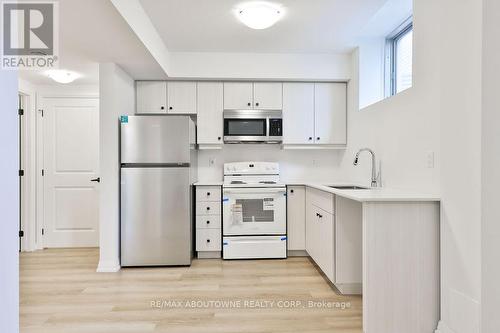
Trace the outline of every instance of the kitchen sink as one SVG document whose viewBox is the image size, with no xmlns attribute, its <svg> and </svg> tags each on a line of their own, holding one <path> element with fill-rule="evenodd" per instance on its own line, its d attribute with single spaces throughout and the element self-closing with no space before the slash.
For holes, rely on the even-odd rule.
<svg viewBox="0 0 500 333">
<path fill-rule="evenodd" d="M 342 190 L 365 190 L 369 188 L 364 187 L 349 185 L 351 186 L 327 186 L 329 187 Z"/>
</svg>

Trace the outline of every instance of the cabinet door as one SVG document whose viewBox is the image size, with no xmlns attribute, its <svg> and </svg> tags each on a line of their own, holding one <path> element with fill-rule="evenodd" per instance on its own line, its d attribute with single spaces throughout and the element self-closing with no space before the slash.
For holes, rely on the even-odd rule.
<svg viewBox="0 0 500 333">
<path fill-rule="evenodd" d="M 283 83 L 283 144 L 314 144 L 314 83 Z"/>
<path fill-rule="evenodd" d="M 315 106 L 315 143 L 319 144 L 340 145 L 345 145 L 347 142 L 346 132 L 347 126 L 347 85 L 344 83 L 316 83 L 314 96 Z"/>
<path fill-rule="evenodd" d="M 188 82 L 181 81 L 177 82 L 168 82 L 168 113 L 179 114 L 196 114 L 196 104 L 197 86 L 196 82 Z"/>
<path fill-rule="evenodd" d="M 306 233 L 305 226 L 306 213 L 305 204 L 305 186 L 289 186 L 287 193 L 287 230 L 288 250 L 305 250 L 305 237 Z"/>
<path fill-rule="evenodd" d="M 198 112 L 197 117 L 198 139 L 198 144 L 222 144 L 223 132 L 223 84 L 220 82 L 198 82 L 197 106 Z"/>
<path fill-rule="evenodd" d="M 136 114 L 151 114 L 166 113 L 167 99 L 167 83 L 164 81 L 136 81 Z"/>
<path fill-rule="evenodd" d="M 318 218 L 317 211 L 314 206 L 307 201 L 307 194 L 306 197 L 306 235 L 305 239 L 306 243 L 306 251 L 311 258 L 316 262 L 319 258 L 320 254 L 318 240 L 319 242 L 318 225 Z"/>
<path fill-rule="evenodd" d="M 320 248 L 319 251 L 318 258 L 316 262 L 323 272 L 330 280 L 331 282 L 335 283 L 334 264 L 335 257 L 334 256 L 334 218 L 332 214 L 325 211 L 317 207 L 312 206 L 316 208 L 318 215 L 318 243 Z"/>
<path fill-rule="evenodd" d="M 282 101 L 283 87 L 282 83 L 270 82 L 255 82 L 254 85 L 254 92 L 253 97 L 254 109 L 269 110 L 282 110 Z"/>
<path fill-rule="evenodd" d="M 249 109 L 253 108 L 253 83 L 249 82 L 224 82 L 224 109 L 234 110 L 241 109 Z"/>
<path fill-rule="evenodd" d="M 336 196 L 335 203 L 336 211 L 335 230 L 335 283 L 346 284 L 358 284 L 362 283 L 362 203 L 338 196 Z"/>
</svg>

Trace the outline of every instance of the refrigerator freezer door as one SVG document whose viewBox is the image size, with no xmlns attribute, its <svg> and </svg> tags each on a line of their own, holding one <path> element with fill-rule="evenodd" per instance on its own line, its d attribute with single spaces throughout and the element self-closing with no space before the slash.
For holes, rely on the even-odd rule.
<svg viewBox="0 0 500 333">
<path fill-rule="evenodd" d="M 121 266 L 183 265 L 189 265 L 191 261 L 191 236 L 189 168 L 121 168 Z"/>
<path fill-rule="evenodd" d="M 190 120 L 189 116 L 121 116 L 121 163 L 130 164 L 183 164 L 190 163 Z"/>
</svg>

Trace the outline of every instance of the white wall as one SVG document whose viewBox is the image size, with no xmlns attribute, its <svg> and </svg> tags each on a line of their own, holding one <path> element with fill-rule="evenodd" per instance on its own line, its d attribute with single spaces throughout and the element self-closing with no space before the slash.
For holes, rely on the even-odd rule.
<svg viewBox="0 0 500 333">
<path fill-rule="evenodd" d="M 443 41 L 437 49 L 440 53 L 439 68 L 441 75 L 441 98 L 440 107 L 442 120 L 440 129 L 441 135 L 441 179 L 442 201 L 441 228 L 442 274 L 442 325 L 454 333 L 470 333 L 479 332 L 481 281 L 480 221 L 481 217 L 480 189 L 481 183 L 481 65 L 482 1 L 466 0 L 458 2 L 453 0 L 443 0 L 439 9 L 442 18 L 440 37 Z"/>
<path fill-rule="evenodd" d="M 384 89 L 385 85 L 385 74 L 384 70 L 385 62 L 385 37 L 374 37 L 372 38 L 364 38 L 360 40 L 358 54 L 359 60 L 359 109 L 362 109 L 366 107 L 382 100 L 385 98 L 385 93 Z"/>
<path fill-rule="evenodd" d="M 441 191 L 442 198 L 441 231 L 441 332 L 468 333 L 479 332 L 481 292 L 480 212 L 481 128 L 481 2 L 473 0 L 453 1 L 414 0 L 414 77 L 413 88 L 349 115 L 349 149 L 346 154 L 348 158 L 360 146 L 371 146 L 383 161 L 384 186 L 417 189 L 423 191 Z M 360 177 L 367 172 L 368 161 L 364 162 L 365 170 L 355 170 L 347 157 L 342 163 L 344 171 Z M 435 168 L 427 168 L 427 156 L 430 151 L 435 152 Z M 352 94 L 356 95 L 356 82 L 353 82 Z M 356 96 L 351 96 L 351 102 L 356 103 Z M 357 70 L 355 53 L 354 70 Z"/>
<path fill-rule="evenodd" d="M 0 251 L 1 255 L 0 268 L 0 332 L 19 332 L 19 286 L 18 235 L 19 208 L 18 171 L 19 167 L 18 162 L 19 147 L 18 142 L 18 90 L 17 71 L 0 71 L 0 107 L 2 118 L 0 125 L 0 155 L 2 159 L 0 166 L 1 175 L 0 180 L 0 210 L 1 214 L 0 223 L 2 232 L 0 232 Z"/>
<path fill-rule="evenodd" d="M 417 0 L 415 4 L 414 65 L 414 86 L 406 91 L 360 110 L 358 97 L 360 70 L 366 69 L 366 64 L 361 57 L 362 48 L 353 53 L 352 75 L 353 79 L 349 87 L 349 92 L 348 139 L 349 146 L 341 164 L 343 173 L 357 180 L 363 180 L 370 176 L 370 166 L 368 155 L 363 155 L 358 167 L 352 166 L 352 159 L 358 148 L 371 147 L 382 162 L 382 174 L 384 187 L 405 188 L 427 192 L 437 192 L 439 188 L 440 165 L 439 160 L 440 147 L 439 140 L 440 121 L 439 96 L 439 66 L 434 55 L 426 50 L 434 49 L 441 44 L 435 30 L 440 18 L 435 12 L 437 8 L 434 2 L 426 0 Z M 435 152 L 435 168 L 427 168 L 427 152 Z"/>
<path fill-rule="evenodd" d="M 221 181 L 223 176 L 223 164 L 229 162 L 256 161 L 279 162 L 280 168 L 281 180 L 289 183 L 305 181 L 333 182 L 346 180 L 340 172 L 339 165 L 343 151 L 341 150 L 282 150 L 279 145 L 250 145 L 245 146 L 237 145 L 225 145 L 223 150 L 200 150 L 198 153 L 198 175 L 199 181 Z M 215 159 L 215 165 L 210 165 L 210 159 Z"/>
<path fill-rule="evenodd" d="M 170 54 L 171 66 L 170 77 L 216 78 L 245 78 L 298 79 L 324 79 L 345 80 L 350 78 L 349 64 L 351 57 L 347 54 L 279 54 L 257 53 L 200 53 L 179 52 Z"/>
<path fill-rule="evenodd" d="M 119 226 L 119 115 L 133 114 L 135 110 L 135 87 L 133 79 L 117 65 L 112 63 L 99 64 L 100 100 L 100 128 L 99 132 L 100 138 L 100 175 L 101 179 L 100 188 L 100 212 L 99 216 L 100 224 L 100 255 L 98 271 L 103 272 L 111 272 L 119 270 L 119 237 L 120 233 Z"/>
<path fill-rule="evenodd" d="M 500 17 L 500 2 L 496 0 L 483 0 L 483 37 L 482 104 L 482 183 L 481 196 L 482 200 L 481 239 L 482 248 L 481 253 L 481 328 L 483 333 L 493 333 L 500 332 L 500 317 L 498 313 L 500 306 L 500 290 L 499 286 L 500 276 L 500 211 L 498 207 L 498 190 L 500 186 L 500 156 L 499 152 L 500 142 L 500 114 L 499 110 L 500 98 L 498 80 L 500 73 Z"/>
</svg>

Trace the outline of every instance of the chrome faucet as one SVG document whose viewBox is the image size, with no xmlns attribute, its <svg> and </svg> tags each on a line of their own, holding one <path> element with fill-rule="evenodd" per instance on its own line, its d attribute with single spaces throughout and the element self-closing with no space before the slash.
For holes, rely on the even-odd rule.
<svg viewBox="0 0 500 333">
<path fill-rule="evenodd" d="M 360 153 L 366 151 L 370 153 L 372 158 L 372 172 L 371 183 L 371 187 L 377 187 L 381 186 L 380 181 L 380 170 L 377 174 L 376 163 L 376 158 L 375 154 L 371 149 L 367 148 L 362 148 L 356 153 L 355 158 L 353 163 L 355 167 L 356 166 L 358 165 L 359 157 Z"/>
</svg>

